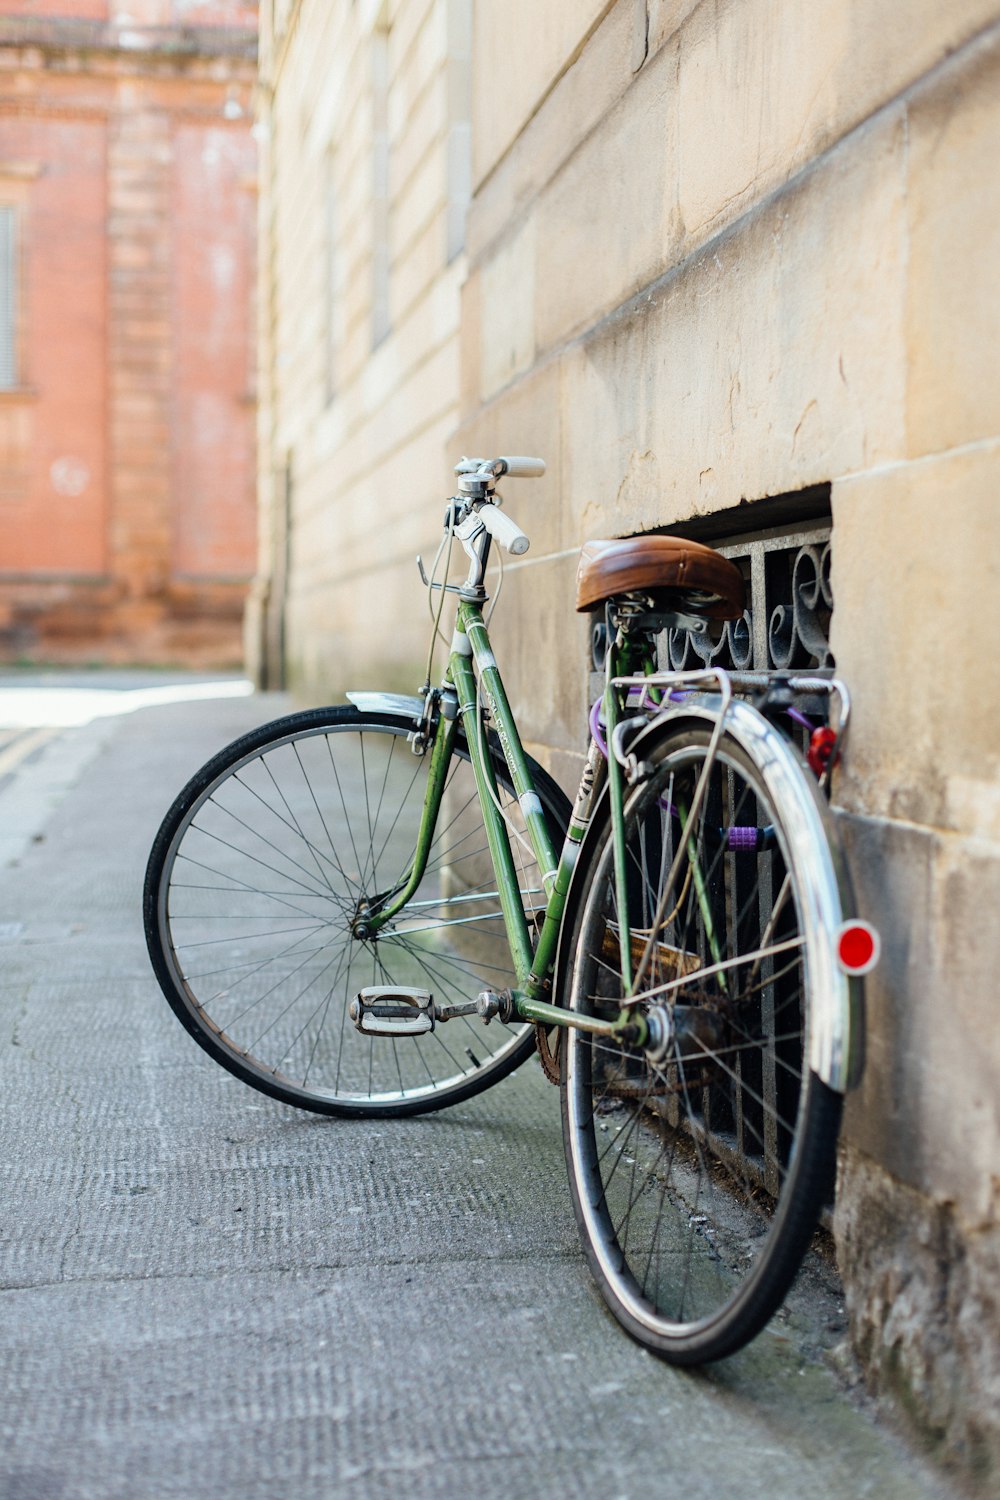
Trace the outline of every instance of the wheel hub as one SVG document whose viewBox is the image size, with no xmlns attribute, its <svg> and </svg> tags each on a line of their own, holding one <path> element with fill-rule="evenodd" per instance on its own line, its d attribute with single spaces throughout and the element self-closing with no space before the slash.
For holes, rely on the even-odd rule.
<svg viewBox="0 0 1000 1500">
<path fill-rule="evenodd" d="M 675 1060 L 694 1058 L 706 1058 L 721 1045 L 724 1037 L 724 1018 L 716 1011 L 701 1006 L 659 1005 L 651 1008 L 645 1015 L 649 1038 L 643 1052 L 654 1067 Z"/>
</svg>

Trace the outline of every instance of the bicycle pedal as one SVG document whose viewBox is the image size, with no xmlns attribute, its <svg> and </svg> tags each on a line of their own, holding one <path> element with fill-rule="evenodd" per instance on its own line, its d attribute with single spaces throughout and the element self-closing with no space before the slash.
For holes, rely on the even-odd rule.
<svg viewBox="0 0 1000 1500">
<path fill-rule="evenodd" d="M 432 993 L 428 990 L 373 986 L 362 989 L 350 1004 L 348 1013 L 357 1029 L 367 1035 L 395 1037 L 415 1036 L 434 1030 L 434 1006 Z"/>
</svg>

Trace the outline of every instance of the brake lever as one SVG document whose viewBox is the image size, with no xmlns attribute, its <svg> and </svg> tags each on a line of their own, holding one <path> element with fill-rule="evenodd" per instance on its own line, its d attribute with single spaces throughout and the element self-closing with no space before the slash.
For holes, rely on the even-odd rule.
<svg viewBox="0 0 1000 1500">
<path fill-rule="evenodd" d="M 437 589 L 457 593 L 461 592 L 461 586 L 452 584 L 444 584 L 430 581 L 426 573 L 421 554 L 417 554 L 416 561 L 421 580 L 427 589 Z"/>
</svg>

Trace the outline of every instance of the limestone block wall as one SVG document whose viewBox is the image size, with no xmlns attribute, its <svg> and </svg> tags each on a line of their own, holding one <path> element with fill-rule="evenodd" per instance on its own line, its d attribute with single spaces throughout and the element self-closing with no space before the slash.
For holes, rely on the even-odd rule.
<svg viewBox="0 0 1000 1500">
<path fill-rule="evenodd" d="M 731 511 L 733 531 L 753 527 L 753 501 L 829 482 L 833 509 L 834 652 L 857 703 L 848 757 L 837 791 L 861 898 L 886 938 L 886 959 L 869 989 L 869 1070 L 847 1116 L 836 1225 L 854 1340 L 873 1386 L 893 1394 L 956 1462 L 983 1473 L 998 1462 L 1000 1242 L 1000 1034 L 993 1023 L 990 976 L 1000 961 L 997 902 L 1000 891 L 1000 712 L 992 654 L 1000 634 L 997 549 L 1000 466 L 1000 305 L 991 286 L 1000 230 L 1000 183 L 990 158 L 1000 131 L 1000 9 L 993 3 L 712 3 L 550 4 L 536 46 L 523 45 L 535 11 L 526 1 L 477 10 L 474 107 L 475 177 L 462 315 L 461 449 L 540 451 L 551 466 L 541 485 L 509 485 L 511 508 L 533 536 L 533 552 L 510 567 L 495 634 L 533 751 L 568 781 L 583 743 L 583 630 L 568 634 L 576 546 L 590 536 L 633 532 Z M 539 659 L 538 638 L 561 645 L 558 662 Z"/>
<path fill-rule="evenodd" d="M 320 5 L 317 0 L 279 0 L 262 8 L 265 142 L 261 570 L 248 634 L 261 666 L 284 657 L 295 683 L 314 697 L 364 679 L 414 689 L 429 625 L 411 557 L 437 540 L 440 500 L 457 453 L 539 452 L 550 464 L 543 481 L 507 483 L 507 505 L 532 538 L 530 554 L 509 564 L 493 634 L 529 748 L 569 787 L 576 781 L 585 735 L 588 622 L 572 613 L 576 554 L 582 540 L 714 518 L 734 534 L 755 528 L 755 502 L 829 486 L 833 515 L 834 655 L 856 701 L 851 740 L 835 792 L 863 906 L 884 932 L 885 960 L 869 988 L 868 1075 L 847 1110 L 836 1226 L 854 1341 L 871 1384 L 895 1398 L 958 1465 L 984 1476 L 1000 1462 L 998 1310 L 1000 1295 L 1000 1033 L 993 1022 L 990 978 L 1000 963 L 1000 714 L 992 653 L 998 638 L 997 483 L 1000 478 L 1000 306 L 994 288 L 1000 233 L 1000 7 L 995 0 L 609 0 L 478 0 L 435 0 Z"/>
</svg>

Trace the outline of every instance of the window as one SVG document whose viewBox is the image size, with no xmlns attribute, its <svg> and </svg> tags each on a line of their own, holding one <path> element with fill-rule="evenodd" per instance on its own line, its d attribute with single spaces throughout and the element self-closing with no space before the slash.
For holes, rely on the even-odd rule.
<svg viewBox="0 0 1000 1500">
<path fill-rule="evenodd" d="M 326 154 L 324 165 L 324 283 L 323 289 L 324 309 L 323 335 L 324 339 L 324 381 L 326 403 L 332 402 L 336 393 L 338 343 L 338 325 L 340 309 L 340 300 L 337 276 L 338 271 L 335 155 L 331 148 Z"/>
<path fill-rule="evenodd" d="M 471 197 L 472 156 L 471 133 L 472 74 L 472 0 L 449 0 L 447 16 L 448 38 L 448 105 L 446 258 L 449 263 L 465 248 L 466 224 Z"/>
<path fill-rule="evenodd" d="M 19 385 L 18 332 L 19 290 L 19 241 L 18 208 L 10 204 L 1 204 L 0 209 L 0 390 L 13 390 Z"/>
<path fill-rule="evenodd" d="M 389 279 L 390 265 L 389 224 L 389 132 L 388 117 L 389 61 L 388 30 L 381 24 L 372 34 L 372 303 L 371 338 L 373 350 L 383 341 L 390 331 Z"/>
</svg>

